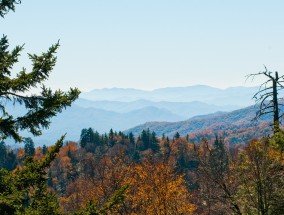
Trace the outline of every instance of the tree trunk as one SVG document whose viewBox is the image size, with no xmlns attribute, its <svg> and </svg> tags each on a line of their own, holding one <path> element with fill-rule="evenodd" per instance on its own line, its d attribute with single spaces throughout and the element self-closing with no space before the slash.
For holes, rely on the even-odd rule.
<svg viewBox="0 0 284 215">
<path fill-rule="evenodd" d="M 279 132 L 279 116 L 278 101 L 278 97 L 277 86 L 278 76 L 278 72 L 275 72 L 275 79 L 273 79 L 273 107 L 274 119 L 273 124 L 274 122 L 274 134 L 278 132 Z"/>
</svg>

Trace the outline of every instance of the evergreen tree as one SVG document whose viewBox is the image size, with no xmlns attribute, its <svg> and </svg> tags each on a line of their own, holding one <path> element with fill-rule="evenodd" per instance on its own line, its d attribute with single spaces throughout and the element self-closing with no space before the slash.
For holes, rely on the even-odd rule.
<svg viewBox="0 0 284 215">
<path fill-rule="evenodd" d="M 9 149 L 8 150 L 7 154 L 6 159 L 3 165 L 3 169 L 4 167 L 5 169 L 11 171 L 9 170 L 14 170 L 16 168 L 17 164 L 17 157 L 15 153 L 14 154 L 13 150 Z"/>
<path fill-rule="evenodd" d="M 175 139 L 179 139 L 180 137 L 180 136 L 179 132 L 176 132 L 176 134 L 174 136 Z"/>
<path fill-rule="evenodd" d="M 4 17 L 9 11 L 10 10 L 15 11 L 15 5 L 21 3 L 21 1 L 19 0 L 2 0 L 0 4 L 0 15 L 3 19 Z"/>
<path fill-rule="evenodd" d="M 9 137 L 18 142 L 22 141 L 23 139 L 19 132 L 22 130 L 26 130 L 36 136 L 41 135 L 43 129 L 49 128 L 50 122 L 50 118 L 54 116 L 72 103 L 79 95 L 79 90 L 71 88 L 69 92 L 65 93 L 60 90 L 54 92 L 42 84 L 47 80 L 55 65 L 57 59 L 55 55 L 57 50 L 59 47 L 59 42 L 49 48 L 48 51 L 39 55 L 33 54 L 29 54 L 29 57 L 32 62 L 32 68 L 30 72 L 27 72 L 27 69 L 23 68 L 15 77 L 12 77 L 12 69 L 19 60 L 20 55 L 23 50 L 24 46 L 17 46 L 9 52 L 9 43 L 7 37 L 4 35 L 0 40 L 0 107 L 2 114 L 0 121 L 0 139 L 4 140 Z M 17 0 L 6 0 L 0 2 L 0 16 L 4 17 L 9 10 L 15 11 L 15 5 L 21 2 Z M 17 117 L 7 111 L 5 104 L 8 102 L 12 102 L 14 105 L 25 106 L 26 114 Z M 42 89 L 39 95 L 32 94 L 31 90 L 36 87 L 40 87 Z"/>
<path fill-rule="evenodd" d="M 94 131 L 91 127 L 88 129 L 89 137 L 89 143 L 94 143 Z"/>
<path fill-rule="evenodd" d="M 100 139 L 100 135 L 97 130 L 96 132 L 95 130 L 94 135 L 94 142 L 96 146 L 102 145 L 101 144 Z"/>
<path fill-rule="evenodd" d="M 47 146 L 44 144 L 42 148 L 42 154 L 45 155 L 47 154 L 48 150 Z"/>
<path fill-rule="evenodd" d="M 0 119 L 0 140 L 11 138 L 18 142 L 22 142 L 25 138 L 19 133 L 25 130 L 35 136 L 42 135 L 42 129 L 47 129 L 50 124 L 50 118 L 56 115 L 78 98 L 80 92 L 76 87 L 65 93 L 60 90 L 52 91 L 43 84 L 48 78 L 54 67 L 57 59 L 55 55 L 59 46 L 59 42 L 52 46 L 45 52 L 39 55 L 33 54 L 28 55 L 32 63 L 32 67 L 30 71 L 24 68 L 15 75 L 12 76 L 12 71 L 15 65 L 19 60 L 20 55 L 23 50 L 24 46 L 17 46 L 10 51 L 8 38 L 4 35 L 0 40 L 0 108 L 1 112 Z M 58 208 L 57 202 L 53 194 L 47 189 L 47 184 L 46 171 L 55 157 L 63 143 L 64 135 L 47 154 L 44 159 L 37 161 L 28 156 L 24 163 L 24 167 L 9 171 L 4 169 L 0 170 L 0 214 L 6 215 L 21 214 L 58 214 L 57 208 Z M 15 11 L 15 5 L 21 2 L 20 0 L 2 0 L 0 3 L 0 16 L 4 17 L 10 10 Z M 26 114 L 18 116 L 13 115 L 6 107 L 7 101 L 15 106 L 24 108 Z M 34 152 L 32 148 L 33 143 L 29 140 L 26 152 L 31 156 Z M 31 91 L 35 88 L 41 88 L 41 92 L 36 95 Z M 7 157 L 13 159 L 14 154 L 9 152 Z"/>
<path fill-rule="evenodd" d="M 117 133 L 112 131 L 114 130 L 112 129 L 110 129 L 109 134 L 109 142 L 108 143 L 110 147 L 114 146 L 115 142 L 115 141 L 114 137 L 117 136 Z"/>
<path fill-rule="evenodd" d="M 72 103 L 79 96 L 79 90 L 75 89 L 71 89 L 69 92 L 65 93 L 60 90 L 54 92 L 50 89 L 44 86 L 43 82 L 47 80 L 56 62 L 55 54 L 59 46 L 59 42 L 50 47 L 48 51 L 40 55 L 29 55 L 33 67 L 31 72 L 27 72 L 25 68 L 17 74 L 16 78 L 11 77 L 11 71 L 13 67 L 18 61 L 20 54 L 23 49 L 23 46 L 18 46 L 10 52 L 8 49 L 9 45 L 7 37 L 3 36 L 0 40 L 0 108 L 2 112 L 0 123 L 0 139 L 4 140 L 9 137 L 18 142 L 23 140 L 23 137 L 19 134 L 20 130 L 26 130 L 36 136 L 41 135 L 43 129 L 49 128 L 50 122 L 50 118 L 54 116 Z M 6 102 L 11 102 L 16 105 L 25 107 L 26 114 L 16 117 L 9 113 L 5 106 Z M 42 90 L 39 95 L 31 95 L 31 89 L 40 86 Z"/>
<path fill-rule="evenodd" d="M 150 142 L 150 132 L 148 128 L 147 131 L 143 129 L 143 131 L 141 133 L 141 141 L 143 142 L 143 146 L 142 146 L 141 150 L 145 150 L 149 148 Z"/>
<path fill-rule="evenodd" d="M 90 127 L 89 129 L 83 128 L 85 129 L 82 129 L 80 137 L 80 145 L 83 149 L 85 147 L 87 143 L 91 143 L 91 140 L 93 135 L 93 131 Z"/>
<path fill-rule="evenodd" d="M 159 140 L 157 139 L 156 134 L 155 132 L 152 132 L 150 138 L 150 147 L 154 153 L 158 152 L 160 148 L 159 144 Z"/>
<path fill-rule="evenodd" d="M 24 142 L 25 144 L 24 148 L 25 154 L 25 156 L 34 156 L 35 152 L 35 148 L 33 140 L 30 138 L 25 138 Z"/>
<path fill-rule="evenodd" d="M 3 168 L 7 158 L 7 149 L 5 144 L 4 141 L 1 141 L 0 144 L 0 169 Z"/>
<path fill-rule="evenodd" d="M 130 143 L 130 144 L 134 145 L 135 143 L 135 138 L 133 133 L 131 131 L 128 135 L 128 136 Z"/>
<path fill-rule="evenodd" d="M 63 143 L 64 135 L 48 153 L 44 159 L 39 161 L 35 161 L 29 156 L 24 162 L 25 166 L 23 167 L 25 168 L 17 169 L 13 172 L 5 170 L 0 170 L 0 214 L 6 215 L 21 214 L 58 214 L 56 200 L 52 194 L 47 190 L 46 181 L 46 172 L 51 163 L 55 158 L 55 157 Z"/>
</svg>

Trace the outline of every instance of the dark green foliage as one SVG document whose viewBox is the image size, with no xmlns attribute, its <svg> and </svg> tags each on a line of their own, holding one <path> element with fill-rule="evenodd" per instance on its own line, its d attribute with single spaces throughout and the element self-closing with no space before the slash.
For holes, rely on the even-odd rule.
<svg viewBox="0 0 284 215">
<path fill-rule="evenodd" d="M 56 52 L 59 47 L 59 42 L 52 46 L 45 52 L 39 55 L 33 54 L 28 55 L 32 63 L 31 71 L 28 71 L 24 68 L 15 75 L 13 69 L 19 59 L 20 55 L 23 50 L 23 46 L 17 46 L 10 51 L 7 37 L 3 36 L 0 40 L 0 136 L 0 140 L 11 138 L 18 142 L 25 140 L 25 152 L 27 156 L 24 162 L 24 166 L 11 171 L 5 170 L 7 169 L 12 170 L 17 165 L 15 161 L 16 157 L 12 150 L 6 150 L 3 141 L 0 146 L 3 153 L 1 160 L 1 167 L 7 168 L 0 170 L 0 214 L 6 215 L 21 214 L 34 214 L 38 215 L 45 214 L 59 214 L 57 210 L 58 206 L 57 201 L 54 195 L 47 190 L 47 170 L 63 143 L 64 136 L 60 139 L 50 151 L 46 153 L 45 158 L 38 161 L 32 159 L 35 151 L 32 139 L 21 137 L 20 132 L 25 130 L 36 136 L 41 135 L 43 129 L 49 128 L 50 122 L 50 118 L 54 116 L 72 103 L 78 97 L 80 92 L 77 88 L 73 89 L 71 88 L 69 92 L 65 93 L 60 90 L 53 91 L 42 84 L 48 79 L 56 63 Z M 0 16 L 4 17 L 10 10 L 15 11 L 15 5 L 22 2 L 18 0 L 0 0 Z M 24 106 L 26 113 L 20 116 L 13 116 L 5 104 L 10 103 L 17 107 Z M 41 92 L 37 95 L 31 93 L 34 88 L 41 88 Z"/>
<path fill-rule="evenodd" d="M 130 143 L 134 145 L 135 143 L 135 138 L 133 133 L 131 131 L 128 135 L 128 136 Z"/>
<path fill-rule="evenodd" d="M 47 154 L 48 150 L 47 146 L 44 144 L 42 148 L 42 153 L 43 155 Z"/>
<path fill-rule="evenodd" d="M 152 151 L 156 153 L 157 152 L 160 150 L 159 142 L 156 136 L 156 133 L 154 131 L 151 133 L 150 140 L 150 147 L 152 150 Z"/>
<path fill-rule="evenodd" d="M 150 139 L 150 135 L 149 128 L 146 132 L 146 130 L 143 130 L 141 133 L 141 141 L 143 142 L 143 146 L 141 146 L 140 150 L 145 150 L 149 148 Z"/>
<path fill-rule="evenodd" d="M 109 135 L 109 140 L 108 144 L 111 148 L 115 143 L 114 136 L 116 136 L 118 135 L 114 133 L 113 130 L 114 129 L 110 129 L 109 133 L 108 137 Z"/>
<path fill-rule="evenodd" d="M 81 147 L 86 149 L 89 153 L 90 152 L 94 153 L 97 147 L 103 144 L 104 141 L 101 140 L 100 134 L 97 131 L 93 132 L 95 131 L 91 128 L 87 128 L 89 129 L 83 128 L 85 129 L 82 129 L 80 137 L 80 145 Z"/>
<path fill-rule="evenodd" d="M 32 71 L 28 73 L 24 67 L 17 75 L 15 79 L 11 77 L 11 71 L 15 63 L 17 63 L 20 53 L 23 49 L 23 46 L 18 46 L 10 52 L 8 50 L 9 44 L 6 36 L 3 36 L 0 40 L 0 108 L 2 112 L 2 115 L 0 119 L 0 138 L 3 139 L 10 137 L 17 141 L 22 141 L 23 137 L 19 133 L 20 130 L 26 130 L 35 135 L 41 135 L 41 130 L 49 127 L 50 123 L 50 118 L 54 116 L 68 106 L 77 98 L 80 93 L 78 89 L 70 89 L 70 92 L 65 93 L 60 90 L 53 92 L 51 89 L 44 87 L 43 82 L 47 80 L 56 62 L 55 54 L 60 44 L 58 43 L 50 47 L 48 51 L 39 55 L 28 55 L 32 62 Z M 15 117 L 7 112 L 5 105 L 6 101 L 10 101 L 17 105 L 24 105 L 27 111 L 26 115 Z M 23 94 L 30 94 L 30 89 L 40 86 L 42 90 L 40 95 L 32 95 L 26 96 Z"/>
<path fill-rule="evenodd" d="M 5 162 L 7 158 L 7 149 L 5 144 L 4 141 L 1 141 L 0 144 L 0 168 L 3 168 Z"/>
<path fill-rule="evenodd" d="M 159 146 L 159 142 L 156 136 L 156 133 L 154 132 L 150 132 L 150 131 L 148 128 L 147 130 L 143 130 L 141 133 L 140 138 L 137 139 L 142 141 L 140 142 L 143 143 L 139 145 L 139 150 L 143 151 L 144 150 L 150 149 L 154 152 L 155 152 L 159 151 L 160 147 Z"/>
<path fill-rule="evenodd" d="M 21 0 L 1 0 L 0 5 L 0 16 L 4 18 L 4 17 L 10 10 L 15 11 L 15 5 L 21 3 Z"/>
<path fill-rule="evenodd" d="M 175 139 L 179 139 L 180 137 L 180 136 L 179 132 L 176 132 L 176 134 L 174 136 Z"/>
<path fill-rule="evenodd" d="M 17 160 L 16 155 L 12 150 L 9 150 L 7 155 L 6 164 L 5 162 L 4 168 L 8 170 L 12 170 L 16 168 L 17 164 Z"/>
<path fill-rule="evenodd" d="M 73 215 L 97 215 L 108 214 L 112 214 L 116 211 L 117 211 L 119 205 L 123 203 L 126 196 L 126 192 L 128 187 L 128 185 L 125 185 L 115 192 L 113 196 L 107 201 L 105 205 L 100 208 L 97 207 L 96 203 L 95 203 L 92 201 L 90 201 L 86 207 L 82 210 L 79 212 L 77 212 Z"/>
<path fill-rule="evenodd" d="M 80 145 L 83 149 L 86 145 L 86 144 L 91 142 L 91 133 L 89 131 L 91 130 L 89 129 L 83 128 L 85 129 L 82 129 L 80 137 Z"/>
<path fill-rule="evenodd" d="M 51 163 L 55 158 L 55 157 L 63 143 L 64 135 L 52 148 L 46 155 L 44 159 L 39 161 L 34 161 L 30 156 L 24 162 L 24 167 L 13 171 L 8 171 L 4 169 L 0 170 L 0 214 L 57 214 L 57 204 L 55 199 L 53 195 L 47 190 L 46 181 L 46 172 Z"/>
<path fill-rule="evenodd" d="M 15 153 L 10 148 L 5 145 L 4 141 L 1 141 L 0 144 L 0 169 L 5 168 L 7 170 L 14 170 L 17 165 L 17 159 Z"/>
<path fill-rule="evenodd" d="M 24 145 L 25 156 L 34 156 L 35 152 L 35 148 L 33 140 L 30 138 L 25 138 L 24 142 L 25 146 Z"/>
</svg>

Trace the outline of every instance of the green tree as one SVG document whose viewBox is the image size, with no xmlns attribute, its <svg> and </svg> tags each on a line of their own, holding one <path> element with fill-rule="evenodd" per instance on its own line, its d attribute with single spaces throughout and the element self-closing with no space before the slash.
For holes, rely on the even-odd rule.
<svg viewBox="0 0 284 215">
<path fill-rule="evenodd" d="M 7 37 L 4 35 L 0 40 L 0 108 L 2 112 L 2 115 L 0 119 L 0 139 L 4 140 L 9 137 L 13 138 L 15 141 L 19 142 L 23 140 L 23 138 L 19 133 L 20 130 L 26 130 L 36 136 L 41 135 L 41 130 L 49 127 L 50 123 L 50 118 L 54 116 L 64 108 L 71 105 L 74 100 L 78 98 L 80 91 L 76 88 L 71 88 L 69 92 L 65 93 L 60 90 L 53 91 L 45 86 L 44 83 L 48 78 L 54 67 L 57 59 L 55 55 L 57 50 L 59 47 L 59 42 L 49 48 L 47 52 L 42 53 L 41 55 L 31 54 L 28 55 L 32 63 L 32 69 L 28 72 L 26 68 L 24 68 L 17 73 L 16 77 L 12 77 L 13 68 L 18 61 L 24 46 L 17 46 L 10 51 Z M 4 17 L 10 10 L 15 11 L 15 5 L 22 2 L 18 0 L 2 0 L 0 3 L 0 16 Z M 9 113 L 5 106 L 7 101 L 13 102 L 14 105 L 25 106 L 26 114 L 16 117 Z M 41 91 L 38 95 L 32 94 L 32 89 L 41 87 Z"/>
<path fill-rule="evenodd" d="M 25 146 L 24 145 L 25 156 L 34 156 L 35 152 L 35 146 L 33 140 L 30 138 L 25 138 L 24 142 Z"/>
<path fill-rule="evenodd" d="M 36 136 L 41 135 L 43 129 L 47 129 L 50 124 L 50 118 L 54 116 L 72 103 L 79 95 L 80 91 L 76 88 L 72 89 L 68 92 L 63 92 L 60 90 L 53 91 L 45 86 L 44 83 L 48 78 L 54 67 L 57 59 L 55 55 L 59 46 L 59 42 L 52 46 L 45 52 L 39 55 L 33 54 L 28 54 L 32 64 L 31 72 L 24 68 L 15 75 L 13 69 L 19 58 L 24 46 L 17 46 L 10 51 L 7 37 L 3 36 L 0 40 L 0 110 L 2 115 L 0 117 L 0 141 L 10 137 L 19 143 L 25 139 L 19 132 L 25 130 Z M 24 162 L 24 166 L 13 171 L 9 171 L 4 169 L 0 170 L 0 214 L 6 215 L 21 214 L 57 214 L 57 202 L 53 194 L 47 188 L 47 182 L 46 173 L 48 168 L 58 152 L 63 143 L 64 135 L 57 142 L 53 148 L 46 154 L 45 158 L 39 161 L 35 161 L 32 157 L 28 157 Z M 15 0 L 2 0 L 0 3 L 0 16 L 4 17 L 10 10 L 15 11 L 15 5 L 21 3 L 21 1 Z M 16 106 L 23 108 L 27 112 L 23 115 L 17 117 L 10 113 L 6 105 L 8 101 Z M 34 88 L 41 88 L 40 94 L 33 94 Z"/>
<path fill-rule="evenodd" d="M 24 168 L 18 168 L 14 171 L 8 171 L 4 169 L 0 170 L 0 214 L 6 215 L 21 214 L 57 214 L 57 203 L 55 198 L 52 193 L 47 190 L 46 181 L 46 172 L 51 163 L 55 158 L 55 157 L 63 143 L 64 135 L 52 148 L 47 154 L 44 159 L 39 161 L 35 161 L 29 156 L 24 162 Z"/>
<path fill-rule="evenodd" d="M 176 132 L 176 134 L 174 136 L 175 139 L 179 139 L 180 137 L 180 136 L 179 132 Z"/>
<path fill-rule="evenodd" d="M 21 0 L 2 0 L 0 4 L 0 16 L 4 18 L 4 17 L 9 11 L 10 10 L 15 11 L 15 5 L 21 3 Z"/>
<path fill-rule="evenodd" d="M 47 154 L 48 150 L 47 146 L 44 144 L 42 148 L 42 154 L 45 155 Z"/>
<path fill-rule="evenodd" d="M 157 152 L 160 150 L 159 141 L 156 136 L 156 133 L 153 131 L 150 136 L 150 140 L 149 144 L 150 142 L 149 146 L 155 154 Z"/>
<path fill-rule="evenodd" d="M 83 149 L 86 145 L 86 144 L 91 142 L 91 136 L 90 129 L 87 129 L 85 128 L 81 130 L 80 141 L 80 145 Z"/>
<path fill-rule="evenodd" d="M 130 144 L 134 145 L 135 143 L 135 138 L 133 133 L 131 131 L 128 135 L 128 136 L 130 143 Z"/>
<path fill-rule="evenodd" d="M 7 158 L 7 149 L 5 144 L 4 141 L 1 141 L 0 144 L 0 169 L 3 168 Z"/>
<path fill-rule="evenodd" d="M 53 91 L 45 86 L 44 86 L 43 82 L 47 80 L 56 62 L 55 54 L 59 46 L 59 42 L 50 47 L 48 51 L 40 55 L 28 55 L 32 62 L 32 71 L 28 73 L 24 67 L 17 75 L 16 78 L 11 77 L 13 67 L 18 60 L 20 53 L 23 49 L 23 46 L 18 46 L 10 52 L 8 49 L 9 45 L 6 35 L 0 39 L 0 108 L 2 112 L 2 115 L 0 119 L 0 139 L 5 139 L 10 137 L 19 142 L 23 140 L 23 138 L 19 133 L 20 130 L 26 130 L 36 136 L 41 135 L 43 129 L 49 128 L 50 122 L 50 118 L 54 116 L 64 108 L 71 105 L 74 100 L 78 98 L 79 90 L 71 88 L 69 92 L 65 93 L 60 90 Z M 25 115 L 16 117 L 9 113 L 5 106 L 7 101 L 13 102 L 15 105 L 24 106 L 26 111 Z M 42 91 L 39 95 L 31 95 L 32 91 L 34 87 L 41 87 Z"/>
<path fill-rule="evenodd" d="M 8 150 L 5 162 L 3 168 L 7 169 L 8 170 L 14 170 L 16 167 L 18 163 L 16 155 L 13 151 L 14 150 L 12 150 L 8 148 Z"/>
<path fill-rule="evenodd" d="M 262 215 L 277 214 L 284 214 L 284 206 L 283 202 L 284 194 L 284 157 L 279 146 L 275 142 L 273 139 L 265 138 L 259 141 L 255 139 L 243 149 L 239 154 L 239 158 L 236 167 L 236 171 L 238 174 L 238 202 L 240 203 L 243 214 L 258 214 Z"/>
</svg>

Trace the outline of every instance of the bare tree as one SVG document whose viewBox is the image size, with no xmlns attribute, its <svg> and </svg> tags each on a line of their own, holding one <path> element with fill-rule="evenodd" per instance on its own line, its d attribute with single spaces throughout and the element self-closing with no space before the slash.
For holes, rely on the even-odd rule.
<svg viewBox="0 0 284 215">
<path fill-rule="evenodd" d="M 250 78 L 254 79 L 255 76 L 266 76 L 268 80 L 261 84 L 257 93 L 254 94 L 253 98 L 256 102 L 256 104 L 259 104 L 259 109 L 256 113 L 256 117 L 255 118 L 257 119 L 264 115 L 269 114 L 273 114 L 273 130 L 274 134 L 278 132 L 279 132 L 279 127 L 280 119 L 284 114 L 280 114 L 280 110 L 279 107 L 284 105 L 279 102 L 279 97 L 278 99 L 279 91 L 283 89 L 284 89 L 284 87 L 282 84 L 284 81 L 284 76 L 279 76 L 277 71 L 275 71 L 273 76 L 273 72 L 269 71 L 264 65 L 265 71 L 261 72 L 247 75 L 247 79 Z"/>
</svg>

